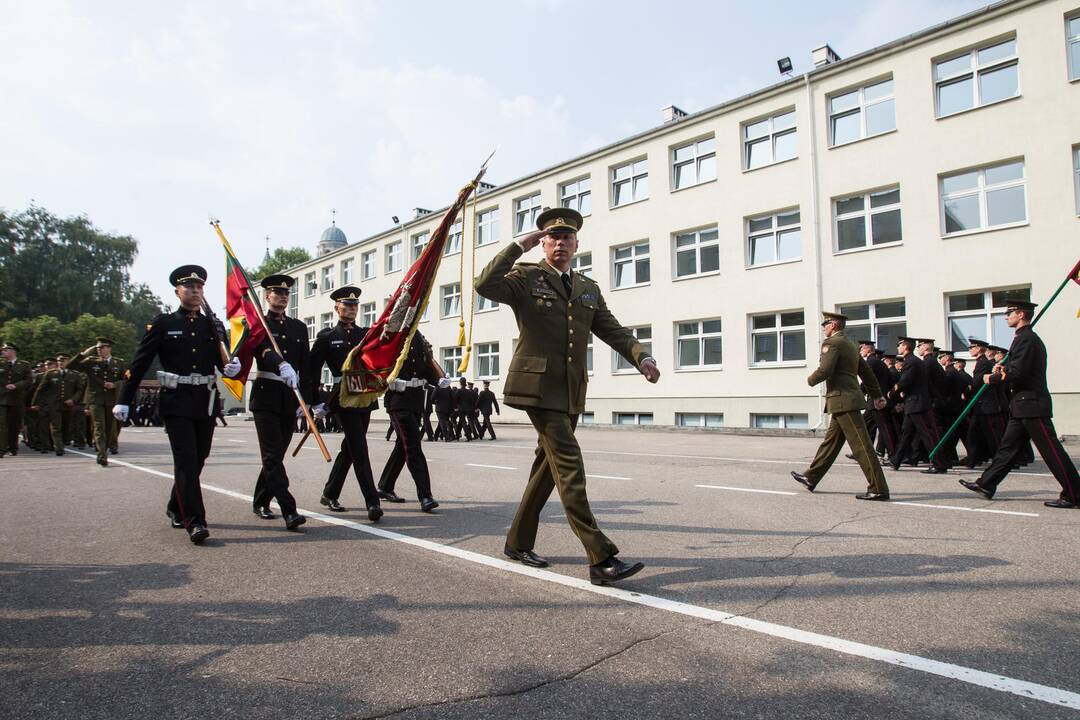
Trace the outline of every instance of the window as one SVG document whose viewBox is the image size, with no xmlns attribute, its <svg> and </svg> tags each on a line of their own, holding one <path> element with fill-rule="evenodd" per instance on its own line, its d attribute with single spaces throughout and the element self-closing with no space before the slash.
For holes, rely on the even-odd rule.
<svg viewBox="0 0 1080 720">
<path fill-rule="evenodd" d="M 676 426 L 683 427 L 708 427 L 719 428 L 724 426 L 723 413 L 675 413 Z"/>
<path fill-rule="evenodd" d="M 450 377 L 457 377 L 460 364 L 462 359 L 463 348 L 454 346 L 456 347 L 443 347 L 440 352 L 442 368 L 445 374 Z"/>
<path fill-rule="evenodd" d="M 385 246 L 385 267 L 387 273 L 399 271 L 402 269 L 402 241 L 396 241 Z"/>
<path fill-rule="evenodd" d="M 613 415 L 613 424 L 618 425 L 653 425 L 653 413 L 615 412 Z"/>
<path fill-rule="evenodd" d="M 611 191 L 611 207 L 616 207 L 648 198 L 649 191 L 648 182 L 647 159 L 646 157 L 617 166 L 610 169 Z"/>
<path fill-rule="evenodd" d="M 560 206 L 578 211 L 581 215 L 585 216 L 591 214 L 591 177 L 585 177 L 577 180 L 562 184 L 559 188 Z"/>
<path fill-rule="evenodd" d="M 717 368 L 722 366 L 721 318 L 705 320 L 684 321 L 676 323 L 676 369 Z"/>
<path fill-rule="evenodd" d="M 459 219 L 453 223 L 449 229 L 447 239 L 444 248 L 444 257 L 461 252 L 463 232 L 463 219 Z"/>
<path fill-rule="evenodd" d="M 1002 42 L 977 48 L 935 63 L 934 71 L 937 117 L 941 118 L 955 113 L 1007 99 L 1019 95 L 1018 72 L 1018 58 L 1016 52 L 1016 40 L 1013 38 Z"/>
<path fill-rule="evenodd" d="M 636 243 L 636 244 L 613 248 L 613 284 L 615 288 L 623 288 L 632 287 L 649 283 L 651 278 L 649 251 L 649 242 Z"/>
<path fill-rule="evenodd" d="M 634 335 L 645 350 L 646 355 L 652 356 L 652 344 L 651 325 L 647 325 L 631 328 L 629 328 Z M 614 363 L 614 372 L 637 372 L 636 368 L 620 354 L 613 351 Z"/>
<path fill-rule="evenodd" d="M 341 285 L 344 286 L 352 284 L 353 280 L 353 266 L 354 262 L 352 258 L 341 260 L 340 270 L 341 276 Z"/>
<path fill-rule="evenodd" d="M 594 352 L 593 354 L 594 342 L 594 337 L 592 333 L 590 333 L 586 348 L 586 368 L 588 374 L 592 374 L 594 366 L 593 362 Z"/>
<path fill-rule="evenodd" d="M 412 236 L 411 240 L 412 248 L 412 258 L 414 262 L 419 258 L 430 239 L 430 234 L 427 230 L 423 232 Z"/>
<path fill-rule="evenodd" d="M 370 250 L 361 254 L 361 276 L 362 280 L 368 280 L 374 278 L 376 274 L 376 250 Z"/>
<path fill-rule="evenodd" d="M 878 347 L 887 352 L 893 352 L 899 337 L 907 335 L 906 314 L 906 304 L 904 299 L 878 302 L 838 305 L 836 310 L 849 318 L 845 333 L 852 340 L 868 339 L 874 341 Z"/>
<path fill-rule="evenodd" d="M 749 267 L 799 260 L 801 256 L 801 240 L 800 213 L 798 209 L 777 214 L 747 219 L 747 247 Z"/>
<path fill-rule="evenodd" d="M 780 363 L 805 361 L 805 339 L 804 314 L 802 310 L 751 316 L 752 365 L 763 365 Z"/>
<path fill-rule="evenodd" d="M 461 311 L 460 305 L 461 299 L 461 290 L 460 283 L 453 283 L 441 287 L 441 318 L 461 316 Z"/>
<path fill-rule="evenodd" d="M 498 309 L 499 303 L 484 297 L 475 292 L 476 302 L 476 312 L 484 312 Z"/>
<path fill-rule="evenodd" d="M 477 358 L 476 371 L 478 379 L 496 379 L 499 375 L 499 342 L 492 343 L 480 343 L 476 345 Z"/>
<path fill-rule="evenodd" d="M 710 137 L 694 142 L 672 148 L 672 176 L 673 188 L 677 190 L 710 181 L 716 180 L 715 137 Z"/>
<path fill-rule="evenodd" d="M 290 292 L 287 314 L 293 318 L 297 317 L 298 311 L 298 294 L 294 292 Z"/>
<path fill-rule="evenodd" d="M 1076 209 L 1077 215 L 1080 215 L 1080 146 L 1074 146 L 1073 151 L 1074 177 L 1074 187 L 1076 199 Z"/>
<path fill-rule="evenodd" d="M 941 176 L 939 183 L 940 188 L 943 234 L 947 235 L 1027 222 L 1024 160 L 1019 160 L 974 170 Z"/>
<path fill-rule="evenodd" d="M 1015 332 L 1006 324 L 1005 311 L 1009 299 L 1019 299 L 1030 300 L 1030 288 L 1018 288 L 1016 289 L 995 289 L 952 294 L 947 297 L 948 318 L 950 337 L 948 347 L 959 348 L 968 348 L 968 338 L 972 337 L 984 340 L 991 344 L 1008 348 Z"/>
<path fill-rule="evenodd" d="M 594 413 L 590 411 L 586 411 L 581 414 L 579 424 L 595 424 L 595 417 Z"/>
<path fill-rule="evenodd" d="M 902 242 L 902 234 L 899 186 L 887 189 L 835 199 L 833 205 L 835 224 L 836 252 L 864 249 L 868 247 Z"/>
<path fill-rule="evenodd" d="M 795 111 L 791 110 L 771 117 L 744 124 L 743 129 L 744 157 L 744 168 L 750 170 L 797 157 L 797 132 Z"/>
<path fill-rule="evenodd" d="M 313 297 L 317 289 L 316 273 L 313 271 L 305 274 L 304 279 L 304 297 Z"/>
<path fill-rule="evenodd" d="M 755 428 L 770 428 L 805 429 L 809 427 L 807 414 L 787 414 L 783 415 L 767 414 L 757 414 L 751 413 L 751 426 Z"/>
<path fill-rule="evenodd" d="M 320 316 L 320 328 L 325 329 L 333 327 L 335 323 L 333 313 L 322 313 Z"/>
<path fill-rule="evenodd" d="M 1080 79 L 1080 14 L 1078 14 L 1066 19 L 1067 50 L 1070 80 L 1075 80 Z"/>
<path fill-rule="evenodd" d="M 497 207 L 478 213 L 477 217 L 476 238 L 476 246 L 486 245 L 497 241 L 499 233 L 499 210 Z"/>
<path fill-rule="evenodd" d="M 681 233 L 674 235 L 675 271 L 676 278 L 690 277 L 718 272 L 720 265 L 718 231 L 716 227 Z"/>
<path fill-rule="evenodd" d="M 322 268 L 322 276 L 321 291 L 326 292 L 334 289 L 334 270 L 333 266 L 329 266 Z"/>
<path fill-rule="evenodd" d="M 376 322 L 376 303 L 373 302 L 361 304 L 359 314 L 361 326 L 370 327 Z"/>
<path fill-rule="evenodd" d="M 592 276 L 592 256 L 591 252 L 577 254 L 571 261 L 570 266 L 571 270 L 577 271 L 591 278 Z"/>
<path fill-rule="evenodd" d="M 534 194 L 514 201 L 515 212 L 514 225 L 514 234 L 517 235 L 530 231 L 534 228 L 536 218 L 540 212 L 541 208 L 541 194 L 538 192 Z"/>
<path fill-rule="evenodd" d="M 894 130 L 896 126 L 893 79 L 884 80 L 833 96 L 828 99 L 831 146 L 837 146 Z"/>
<path fill-rule="evenodd" d="M 307 327 L 308 341 L 314 341 L 316 334 L 316 322 L 314 316 L 304 317 L 304 322 Z"/>
</svg>

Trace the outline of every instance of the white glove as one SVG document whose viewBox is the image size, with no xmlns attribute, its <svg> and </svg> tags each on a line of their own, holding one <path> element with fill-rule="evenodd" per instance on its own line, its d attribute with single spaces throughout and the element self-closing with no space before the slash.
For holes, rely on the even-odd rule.
<svg viewBox="0 0 1080 720">
<path fill-rule="evenodd" d="M 304 412 L 302 407 L 298 406 L 295 414 L 296 418 L 299 418 L 304 417 Z"/>
<path fill-rule="evenodd" d="M 329 413 L 329 412 L 325 403 L 320 403 L 312 407 L 312 411 L 315 417 L 320 418 L 325 418 Z"/>
<path fill-rule="evenodd" d="M 223 373 L 227 378 L 232 378 L 239 374 L 242 368 L 239 358 L 233 357 L 223 368 Z"/>
<path fill-rule="evenodd" d="M 292 389 L 296 389 L 298 386 L 298 377 L 296 372 L 288 362 L 282 362 L 279 366 L 278 373 L 282 378 L 287 386 Z"/>
<path fill-rule="evenodd" d="M 112 411 L 113 416 L 120 422 L 126 422 L 129 416 L 129 405 L 122 405 L 118 404 L 113 406 Z"/>
</svg>

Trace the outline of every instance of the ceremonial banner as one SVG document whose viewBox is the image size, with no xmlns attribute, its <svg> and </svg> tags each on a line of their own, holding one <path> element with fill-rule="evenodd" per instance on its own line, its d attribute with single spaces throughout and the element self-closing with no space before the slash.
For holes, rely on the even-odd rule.
<svg viewBox="0 0 1080 720">
<path fill-rule="evenodd" d="M 250 299 L 251 282 L 219 228 L 215 225 L 224 248 L 226 256 L 226 315 L 229 333 L 229 350 L 231 355 L 240 359 L 242 370 L 235 378 L 221 378 L 230 392 L 237 400 L 241 400 L 256 349 L 267 335 L 260 320 L 260 311 Z"/>
<path fill-rule="evenodd" d="M 447 211 L 422 253 L 405 274 L 402 281 L 381 315 L 370 328 L 362 342 L 351 351 L 343 364 L 340 394 L 340 404 L 344 407 L 364 408 L 382 395 L 397 376 L 408 352 L 412 338 L 427 306 L 428 301 L 443 254 L 450 227 L 464 208 L 469 196 L 476 188 L 486 169 L 486 162 L 474 180 L 460 190 L 454 203 Z"/>
</svg>

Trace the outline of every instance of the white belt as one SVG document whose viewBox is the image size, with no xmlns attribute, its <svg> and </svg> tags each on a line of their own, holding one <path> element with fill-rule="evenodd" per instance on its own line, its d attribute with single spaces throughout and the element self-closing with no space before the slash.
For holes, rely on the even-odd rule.
<svg viewBox="0 0 1080 720">
<path fill-rule="evenodd" d="M 405 380 L 397 379 L 391 382 L 388 387 L 389 390 L 399 392 L 403 391 L 408 388 L 418 387 L 422 387 L 426 384 L 426 380 L 419 378 L 413 378 L 415 379 Z"/>
<path fill-rule="evenodd" d="M 272 372 L 257 370 L 256 373 L 256 377 L 262 379 L 272 380 L 280 382 L 284 382 L 284 378 L 277 374 Z"/>
<path fill-rule="evenodd" d="M 207 376 L 195 374 L 183 375 L 177 377 L 177 384 L 202 385 L 211 385 L 215 383 L 216 379 L 214 375 Z"/>
</svg>

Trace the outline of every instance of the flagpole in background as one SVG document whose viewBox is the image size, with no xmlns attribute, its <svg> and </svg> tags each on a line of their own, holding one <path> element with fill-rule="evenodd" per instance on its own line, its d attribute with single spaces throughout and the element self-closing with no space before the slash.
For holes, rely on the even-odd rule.
<svg viewBox="0 0 1080 720">
<path fill-rule="evenodd" d="M 984 382 L 958 417 L 943 435 L 938 443 L 928 454 L 931 460 L 968 414 L 989 385 Z M 1057 298 L 1069 281 L 1080 283 L 1080 261 L 1078 261 L 1068 275 L 1064 278 L 1050 298 L 1042 307 L 1031 322 L 1029 327 L 1033 327 L 1041 319 L 1051 305 Z M 1005 363 L 1009 356 L 1007 351 L 1001 363 Z"/>
<path fill-rule="evenodd" d="M 292 388 L 308 425 L 308 432 L 314 436 L 326 462 L 331 462 L 331 456 L 321 435 L 318 431 L 311 413 L 298 388 Z M 260 304 L 250 285 L 250 281 L 241 267 L 245 280 L 245 293 L 248 299 L 256 308 L 259 320 L 274 350 L 280 357 L 284 358 L 273 334 L 268 326 Z M 211 224 L 228 252 L 235 257 L 230 245 L 225 237 L 217 219 L 212 219 Z"/>
</svg>

